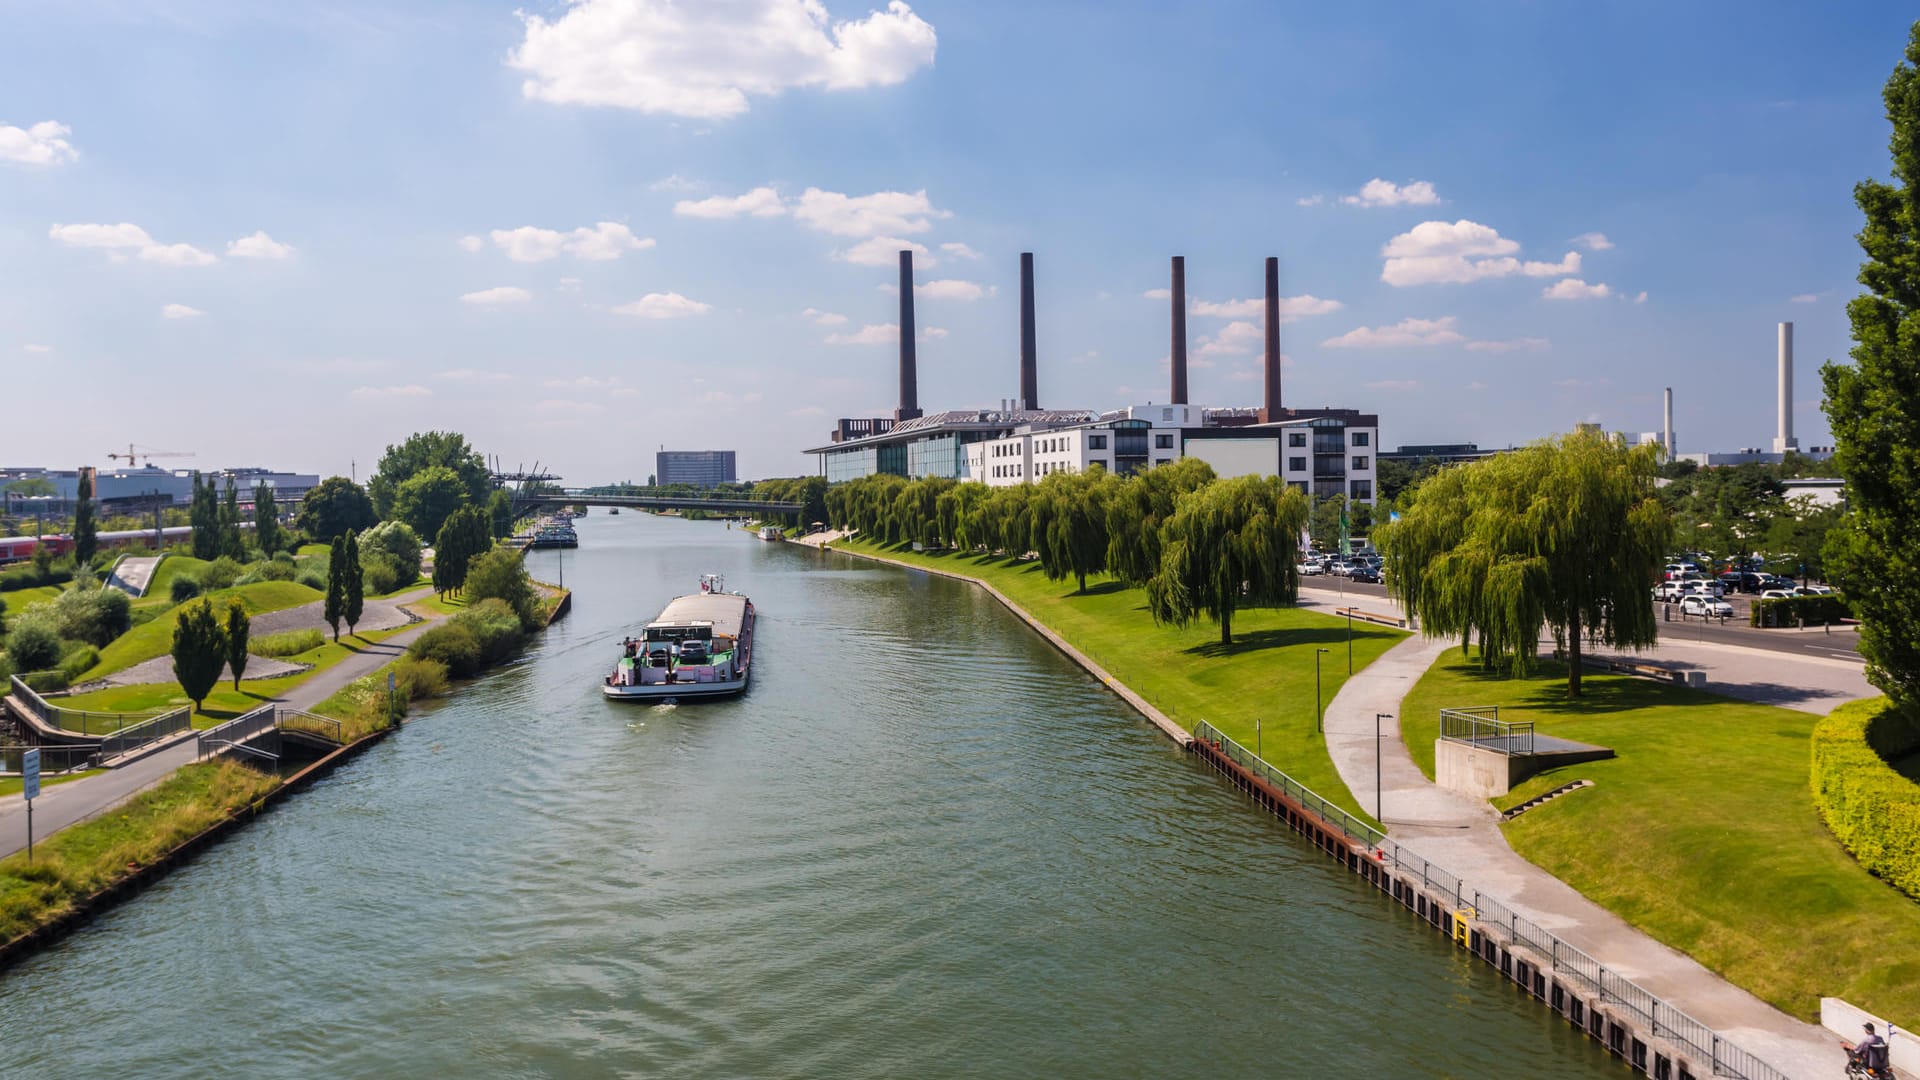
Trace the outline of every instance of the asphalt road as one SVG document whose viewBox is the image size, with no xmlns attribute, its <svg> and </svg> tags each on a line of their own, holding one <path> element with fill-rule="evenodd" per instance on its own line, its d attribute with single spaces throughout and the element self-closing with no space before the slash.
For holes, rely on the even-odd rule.
<svg viewBox="0 0 1920 1080">
<path fill-rule="evenodd" d="M 1722 644 L 1824 658 L 1860 661 L 1856 632 L 1850 628 L 1835 627 L 1830 633 L 1818 628 L 1803 630 L 1763 630 L 1747 626 L 1745 604 L 1735 598 L 1736 617 L 1725 621 L 1694 618 L 1683 619 L 1677 605 L 1673 605 L 1671 622 L 1662 623 L 1661 632 L 1662 639 Z M 1385 586 L 1348 582 L 1342 577 L 1317 575 L 1302 578 L 1303 587 L 1319 590 L 1341 592 L 1353 599 L 1355 606 L 1366 607 L 1369 600 L 1384 606 L 1390 603 Z M 1383 606 L 1382 611 L 1397 610 Z"/>
</svg>

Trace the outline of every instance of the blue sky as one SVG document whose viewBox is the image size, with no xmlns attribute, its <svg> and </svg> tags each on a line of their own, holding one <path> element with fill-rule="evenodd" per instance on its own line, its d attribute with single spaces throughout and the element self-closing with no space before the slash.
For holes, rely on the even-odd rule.
<svg viewBox="0 0 1920 1080">
<path fill-rule="evenodd" d="M 1658 428 L 1661 387 L 1673 385 L 1681 451 L 1767 446 L 1773 434 L 1775 322 L 1797 323 L 1796 424 L 1803 446 L 1826 442 L 1816 367 L 1849 348 L 1844 302 L 1857 291 L 1853 183 L 1888 169 L 1880 87 L 1902 52 L 1912 12 L 1893 5 L 1071 3 L 754 0 L 355 4 L 0 2 L 0 349 L 8 408 L 0 464 L 93 464 L 126 442 L 198 453 L 193 463 L 345 472 L 416 429 L 454 427 L 509 463 L 549 462 L 571 480 L 644 479 L 656 448 L 737 448 L 746 476 L 803 473 L 835 416 L 876 414 L 894 405 L 893 249 L 919 245 L 920 402 L 929 409 L 987 404 L 1017 393 L 1017 254 L 1036 252 L 1042 405 L 1102 408 L 1165 398 L 1167 256 L 1187 256 L 1194 401 L 1257 404 L 1258 317 L 1233 304 L 1259 295 L 1264 256 L 1282 258 L 1286 402 L 1377 410 L 1384 443 L 1525 441 L 1591 418 L 1625 431 Z"/>
</svg>

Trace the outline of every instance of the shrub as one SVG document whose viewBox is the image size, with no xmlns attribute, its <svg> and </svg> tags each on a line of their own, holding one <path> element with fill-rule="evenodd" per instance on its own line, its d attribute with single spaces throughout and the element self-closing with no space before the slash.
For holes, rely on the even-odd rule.
<svg viewBox="0 0 1920 1080">
<path fill-rule="evenodd" d="M 480 643 L 469 627 L 460 623 L 457 617 L 425 631 L 408 648 L 408 656 L 438 662 L 455 678 L 466 678 L 476 673 L 482 668 Z"/>
<path fill-rule="evenodd" d="M 299 570 L 294 580 L 299 584 L 323 593 L 327 590 L 327 576 L 324 568 L 305 567 Z"/>
<path fill-rule="evenodd" d="M 390 556 L 382 555 L 363 556 L 362 576 L 364 593 L 377 595 L 391 592 L 399 586 L 401 579 L 399 570 Z"/>
<path fill-rule="evenodd" d="M 62 671 L 56 669 L 50 670 L 29 672 L 20 676 L 22 682 L 38 694 L 47 694 L 65 690 L 69 687 L 70 681 Z"/>
<path fill-rule="evenodd" d="M 397 691 L 401 693 L 410 701 L 442 694 L 449 688 L 449 672 L 446 666 L 435 660 L 404 655 L 391 665 Z"/>
<path fill-rule="evenodd" d="M 98 648 L 91 644 L 83 643 L 74 643 L 61 658 L 58 669 L 69 683 L 76 681 L 86 672 L 98 664 L 100 656 Z"/>
<path fill-rule="evenodd" d="M 1807 625 L 1818 625 L 1845 620 L 1852 617 L 1850 608 L 1844 598 L 1838 594 L 1755 600 L 1750 608 L 1750 625 L 1757 627 L 1767 626 L 1784 627 Z"/>
<path fill-rule="evenodd" d="M 510 548 L 496 547 L 474 559 L 469 565 L 465 583 L 466 597 L 470 606 L 486 599 L 498 599 L 515 613 L 523 626 L 530 629 L 538 624 L 536 594 L 519 553 Z"/>
<path fill-rule="evenodd" d="M 250 565 L 245 577 L 260 581 L 294 581 L 297 574 L 297 568 L 291 559 L 284 561 L 277 558 L 270 560 L 264 560 Z"/>
<path fill-rule="evenodd" d="M 207 591 L 215 591 L 233 586 L 237 581 L 243 572 L 240 564 L 228 556 L 220 556 L 209 563 L 201 572 L 201 583 Z"/>
<path fill-rule="evenodd" d="M 361 533 L 358 540 L 364 567 L 370 565 L 376 555 L 390 559 L 397 584 L 381 591 L 388 591 L 398 585 L 410 585 L 419 578 L 422 562 L 422 541 L 412 528 L 403 522 L 392 521 L 380 524 Z"/>
<path fill-rule="evenodd" d="M 267 634 L 252 640 L 248 650 L 256 655 L 276 658 L 297 655 L 322 646 L 327 638 L 320 630 L 308 628 Z"/>
<path fill-rule="evenodd" d="M 9 591 L 19 589 L 61 584 L 70 581 L 74 575 L 71 565 L 63 567 L 49 560 L 44 561 L 37 559 L 29 563 L 0 572 L 0 591 Z"/>
<path fill-rule="evenodd" d="M 517 614 L 500 599 L 486 599 L 469 607 L 440 625 L 429 629 L 413 642 L 408 651 L 409 656 L 440 662 L 456 679 L 469 677 L 512 656 L 524 641 L 525 631 Z"/>
<path fill-rule="evenodd" d="M 1838 840 L 1865 868 L 1910 896 L 1920 900 L 1920 786 L 1902 776 L 1889 765 L 1882 748 L 1900 755 L 1920 745 L 1920 721 L 1895 710 L 1885 697 L 1848 703 L 1817 723 L 1812 738 L 1812 790 L 1822 818 Z"/>
<path fill-rule="evenodd" d="M 183 573 L 173 578 L 170 585 L 170 599 L 175 603 L 181 603 L 199 596 L 202 592 L 202 582 L 197 578 Z"/>
<path fill-rule="evenodd" d="M 23 618 L 16 622 L 7 639 L 8 654 L 13 667 L 18 671 L 35 672 L 54 667 L 60 660 L 62 647 L 58 636 L 44 620 L 37 619 L 30 621 Z"/>
</svg>

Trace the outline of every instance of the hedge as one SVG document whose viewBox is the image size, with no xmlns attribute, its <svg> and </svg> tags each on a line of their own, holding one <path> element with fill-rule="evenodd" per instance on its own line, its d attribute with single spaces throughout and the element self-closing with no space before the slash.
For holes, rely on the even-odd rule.
<svg viewBox="0 0 1920 1080">
<path fill-rule="evenodd" d="M 1839 594 L 1755 600 L 1750 611 L 1750 625 L 1756 627 L 1768 626 L 1783 627 L 1807 625 L 1820 625 L 1852 618 L 1850 607 Z"/>
<path fill-rule="evenodd" d="M 1886 697 L 1857 701 L 1839 708 L 1816 725 L 1812 738 L 1812 790 L 1822 818 L 1841 844 L 1869 871 L 1915 899 L 1920 899 L 1920 785 L 1902 777 L 1887 761 L 1920 748 L 1920 720 L 1894 709 Z"/>
</svg>

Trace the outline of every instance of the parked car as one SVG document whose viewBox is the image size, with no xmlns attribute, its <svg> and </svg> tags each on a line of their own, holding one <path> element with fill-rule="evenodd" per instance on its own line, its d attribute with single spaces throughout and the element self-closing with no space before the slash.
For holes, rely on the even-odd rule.
<svg viewBox="0 0 1920 1080">
<path fill-rule="evenodd" d="M 1345 576 L 1349 574 L 1351 570 L 1350 566 L 1347 562 L 1337 559 L 1329 561 L 1325 568 L 1326 573 L 1337 576 Z"/>
<path fill-rule="evenodd" d="M 1734 612 L 1732 606 L 1724 600 L 1708 596 L 1695 594 L 1684 597 L 1681 602 L 1681 609 L 1683 616 L 1696 615 L 1707 618 L 1730 618 Z"/>
<path fill-rule="evenodd" d="M 1383 578 L 1380 569 L 1371 564 L 1363 564 L 1354 567 L 1348 575 L 1350 580 L 1357 583 L 1382 584 Z"/>
<path fill-rule="evenodd" d="M 1685 591 L 1681 583 L 1673 580 L 1664 581 L 1653 588 L 1653 598 L 1656 602 L 1669 603 L 1679 602 Z"/>
<path fill-rule="evenodd" d="M 1683 595 L 1706 595 L 1719 600 L 1725 596 L 1725 588 L 1718 580 L 1689 580 L 1682 583 Z"/>
<path fill-rule="evenodd" d="M 1835 592 L 1831 587 L 1824 585 L 1808 585 L 1795 588 L 1796 595 L 1809 596 L 1820 596 L 1831 595 Z"/>
<path fill-rule="evenodd" d="M 1302 576 L 1317 576 L 1323 574 L 1323 569 L 1319 563 L 1309 560 L 1301 562 L 1297 566 L 1297 572 Z"/>
<path fill-rule="evenodd" d="M 1791 599 L 1798 595 L 1795 589 L 1770 588 L 1762 591 L 1758 596 L 1759 600 Z"/>
</svg>

